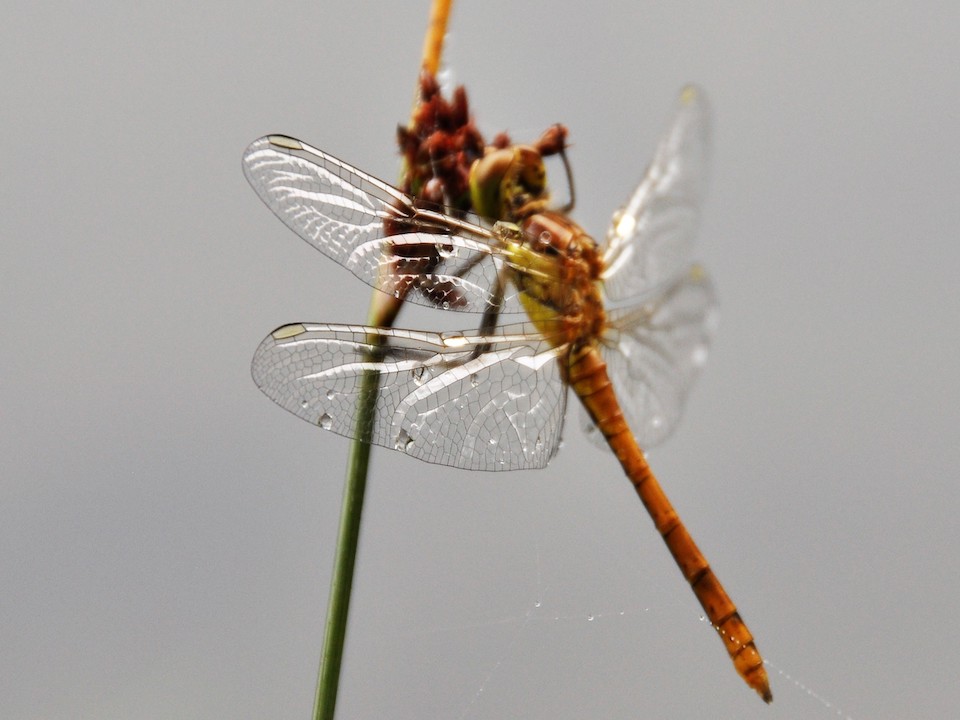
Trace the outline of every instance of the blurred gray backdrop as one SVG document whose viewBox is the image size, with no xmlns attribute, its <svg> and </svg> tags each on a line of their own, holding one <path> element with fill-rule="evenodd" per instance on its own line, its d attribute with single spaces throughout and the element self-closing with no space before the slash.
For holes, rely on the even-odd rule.
<svg viewBox="0 0 960 720">
<path fill-rule="evenodd" d="M 958 706 L 958 551 L 960 226 L 958 6 L 950 2 L 738 3 L 735 10 L 700 2 L 463 2 L 455 10 L 448 56 L 456 81 L 467 83 L 480 128 L 531 140 L 552 121 L 569 125 L 578 192 L 577 220 L 598 235 L 640 177 L 682 84 L 694 80 L 708 92 L 715 118 L 713 167 L 698 254 L 715 279 L 721 300 L 721 332 L 679 430 L 650 460 L 668 492 L 747 619 L 769 664 L 776 702 L 768 708 L 741 683 L 615 461 L 583 440 L 572 412 L 564 449 L 549 470 L 511 474 L 473 474 L 374 450 L 339 708 L 341 718 L 940 718 Z M 16 3 L 0 28 L 0 241 L 0 694 L 6 718 L 307 718 L 311 708 L 348 442 L 296 420 L 259 394 L 248 374 L 250 355 L 266 333 L 285 321 L 362 322 L 370 290 L 284 229 L 246 185 L 238 160 L 248 142 L 271 131 L 293 134 L 390 181 L 397 175 L 393 128 L 408 115 L 429 3 Z M 414 312 L 400 325 L 430 322 Z"/>
</svg>

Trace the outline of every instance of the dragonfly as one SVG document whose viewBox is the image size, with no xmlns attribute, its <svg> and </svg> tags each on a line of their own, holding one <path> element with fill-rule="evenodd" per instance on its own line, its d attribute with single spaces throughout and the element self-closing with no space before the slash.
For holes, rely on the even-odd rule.
<svg viewBox="0 0 960 720">
<path fill-rule="evenodd" d="M 534 147 L 518 145 L 491 151 L 475 162 L 469 174 L 472 205 L 479 215 L 456 216 L 418 204 L 415 198 L 308 144 L 284 135 L 269 135 L 253 142 L 242 157 L 245 176 L 263 201 L 295 234 L 378 290 L 430 308 L 480 314 L 472 330 L 444 332 L 306 322 L 283 325 L 268 335 L 255 352 L 251 370 L 256 385 L 279 406 L 316 426 L 405 453 L 428 462 L 473 470 L 504 471 L 545 467 L 559 448 L 569 390 L 581 400 L 589 436 L 613 451 L 743 679 L 768 703 L 772 700 L 767 673 L 751 632 L 657 481 L 642 450 L 664 440 L 678 422 L 687 393 L 705 358 L 715 324 L 717 302 L 708 276 L 690 257 L 700 215 L 709 142 L 709 112 L 703 92 L 691 85 L 682 91 L 672 119 L 640 184 L 614 217 L 603 242 L 598 243 L 570 218 L 567 208 L 551 209 L 543 159 Z M 372 372 L 378 377 L 371 398 L 364 378 Z M 366 399 L 374 408 L 367 421 L 358 409 Z"/>
</svg>

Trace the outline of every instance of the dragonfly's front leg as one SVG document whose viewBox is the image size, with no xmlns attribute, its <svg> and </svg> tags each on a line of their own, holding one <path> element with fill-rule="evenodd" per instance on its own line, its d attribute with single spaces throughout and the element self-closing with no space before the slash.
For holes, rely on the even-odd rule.
<svg viewBox="0 0 960 720">
<path fill-rule="evenodd" d="M 569 200 L 557 210 L 562 214 L 569 214 L 573 209 L 575 205 L 575 189 L 572 170 L 568 159 L 564 149 L 562 148 L 558 151 L 564 167 L 568 185 L 569 193 Z"/>
<path fill-rule="evenodd" d="M 557 123 L 543 133 L 534 146 L 543 158 L 553 155 L 559 155 L 564 167 L 569 190 L 569 199 L 564 205 L 557 209 L 559 213 L 567 214 L 573 210 L 575 203 L 575 193 L 572 170 L 565 152 L 566 147 L 567 129 L 564 125 Z"/>
</svg>

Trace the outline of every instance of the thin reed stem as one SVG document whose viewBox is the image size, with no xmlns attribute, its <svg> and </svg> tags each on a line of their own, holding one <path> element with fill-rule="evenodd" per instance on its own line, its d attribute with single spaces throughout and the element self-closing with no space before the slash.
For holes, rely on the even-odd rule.
<svg viewBox="0 0 960 720">
<path fill-rule="evenodd" d="M 337 545 L 331 581 L 323 649 L 319 671 L 313 714 L 313 720 L 333 720 L 335 711 L 357 549 L 359 540 L 364 495 L 369 465 L 370 439 L 379 380 L 378 372 L 368 372 L 363 377 L 357 417 L 357 431 L 350 447 L 341 511 Z M 453 0 L 434 0 L 423 50 L 422 69 L 434 76 L 439 68 L 443 44 Z M 390 327 L 396 319 L 404 298 L 395 298 L 374 290 L 367 321 L 370 326 Z"/>
</svg>

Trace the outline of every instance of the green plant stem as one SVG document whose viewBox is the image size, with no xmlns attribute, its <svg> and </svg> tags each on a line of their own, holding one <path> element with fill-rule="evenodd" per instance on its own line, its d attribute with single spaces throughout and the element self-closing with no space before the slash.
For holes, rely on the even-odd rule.
<svg viewBox="0 0 960 720">
<path fill-rule="evenodd" d="M 356 556 L 359 537 L 370 450 L 370 444 L 358 438 L 351 444 L 341 510 L 340 523 L 329 596 L 326 627 L 313 715 L 315 720 L 332 720 L 334 716 Z M 370 427 L 369 418 L 374 405 L 367 398 L 375 399 L 379 376 L 375 371 L 363 374 L 361 400 L 358 418 L 359 427 Z"/>
<path fill-rule="evenodd" d="M 335 710 L 355 563 L 359 539 L 362 511 L 371 446 L 369 441 L 373 424 L 379 380 L 378 372 L 368 372 L 363 375 L 357 415 L 357 431 L 351 444 L 342 503 L 337 545 L 332 574 L 323 647 L 314 704 L 313 720 L 334 720 Z M 453 0 L 433 0 L 428 30 L 424 45 L 422 68 L 434 76 L 438 70 L 445 35 Z M 375 291 L 372 296 L 367 325 L 379 327 L 391 327 L 399 312 L 404 300 Z M 368 339 L 372 343 L 377 341 L 372 337 Z"/>
<path fill-rule="evenodd" d="M 369 441 L 372 427 L 380 376 L 376 371 L 364 373 L 360 393 L 355 437 L 351 443 L 342 503 L 337 545 L 332 574 L 324 640 L 313 713 L 314 720 L 333 720 L 335 711 L 342 657 L 345 640 L 352 583 L 360 531 L 362 511 L 371 446 Z M 383 327 L 392 325 L 402 305 L 402 301 L 375 291 L 367 318 L 369 325 Z M 370 336 L 369 342 L 376 342 L 377 338 Z"/>
</svg>

